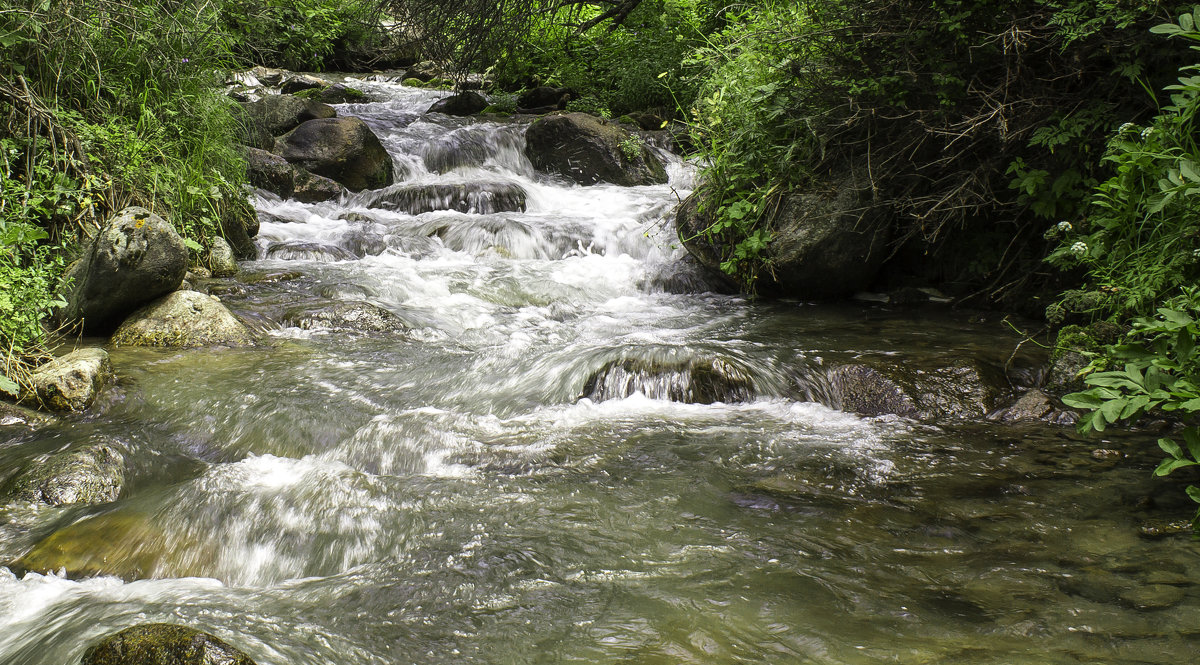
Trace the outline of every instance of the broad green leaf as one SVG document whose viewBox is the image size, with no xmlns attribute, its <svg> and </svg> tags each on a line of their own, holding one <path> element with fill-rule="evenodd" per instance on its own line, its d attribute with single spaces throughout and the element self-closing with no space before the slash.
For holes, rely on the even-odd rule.
<svg viewBox="0 0 1200 665">
<path fill-rule="evenodd" d="M 1185 13 L 1179 16 L 1178 23 L 1181 28 L 1185 31 L 1193 31 L 1195 26 L 1192 14 Z"/>
<path fill-rule="evenodd" d="M 1157 311 L 1164 319 L 1170 322 L 1185 326 L 1193 323 L 1194 319 L 1184 312 L 1168 308 L 1159 308 Z"/>
<path fill-rule="evenodd" d="M 1172 35 L 1180 33 L 1184 31 L 1177 25 L 1173 23 L 1164 23 L 1151 27 L 1149 31 L 1155 34 L 1159 34 Z"/>
<path fill-rule="evenodd" d="M 1194 427 L 1184 428 L 1183 435 L 1184 440 L 1192 459 L 1200 461 L 1200 428 Z"/>
<path fill-rule="evenodd" d="M 1190 486 L 1185 489 L 1187 494 L 1193 501 L 1200 504 L 1200 487 L 1194 486 Z"/>
<path fill-rule="evenodd" d="M 1104 401 L 1090 392 L 1078 392 L 1065 395 L 1060 400 L 1065 404 L 1071 407 L 1091 410 L 1096 408 Z"/>
<path fill-rule="evenodd" d="M 1117 422 L 1120 418 L 1121 413 L 1125 408 L 1128 401 L 1124 399 L 1113 399 L 1105 402 L 1100 406 L 1098 410 L 1108 422 Z"/>
<path fill-rule="evenodd" d="M 19 385 L 8 377 L 6 375 L 0 374 L 0 392 L 7 394 L 15 398 L 19 396 Z"/>
<path fill-rule="evenodd" d="M 1161 476 L 1165 476 L 1180 468 L 1197 465 L 1198 463 L 1185 459 L 1183 460 L 1164 459 L 1162 463 L 1154 470 L 1154 475 Z"/>
<path fill-rule="evenodd" d="M 1171 439 L 1163 438 L 1158 440 L 1158 444 L 1161 449 L 1176 460 L 1184 458 L 1184 453 L 1181 447 Z"/>
</svg>

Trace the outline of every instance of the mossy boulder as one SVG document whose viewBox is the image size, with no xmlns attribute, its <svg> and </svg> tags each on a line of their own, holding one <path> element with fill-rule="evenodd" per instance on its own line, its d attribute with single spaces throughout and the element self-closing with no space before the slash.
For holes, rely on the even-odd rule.
<svg viewBox="0 0 1200 665">
<path fill-rule="evenodd" d="M 332 179 L 314 174 L 305 169 L 298 167 L 294 167 L 294 187 L 291 198 L 302 203 L 315 203 L 337 199 L 343 194 L 343 187 Z"/>
<path fill-rule="evenodd" d="M 152 303 L 131 315 L 113 334 L 112 343 L 119 346 L 149 346 L 190 348 L 216 345 L 235 346 L 252 345 L 255 341 L 255 335 L 214 297 L 191 291 L 176 291 Z"/>
<path fill-rule="evenodd" d="M 247 179 L 251 185 L 275 194 L 281 198 L 286 199 L 292 196 L 295 185 L 295 178 L 294 167 L 283 158 L 265 150 L 250 147 L 243 150 L 247 166 Z"/>
<path fill-rule="evenodd" d="M 112 367 L 107 352 L 100 348 L 87 348 L 77 350 L 55 359 L 37 368 L 30 377 L 31 390 L 22 396 L 22 402 L 58 412 L 75 411 L 85 411 L 90 407 L 105 385 L 113 379 Z"/>
<path fill-rule="evenodd" d="M 631 134 L 617 124 L 583 113 L 568 113 L 546 116 L 536 121 L 527 128 L 525 153 L 535 168 L 541 172 L 563 176 L 581 185 L 608 183 L 626 186 L 665 184 L 668 178 L 662 163 L 636 134 Z"/>
<path fill-rule="evenodd" d="M 11 500 L 30 503 L 41 503 L 53 506 L 84 504 L 92 505 L 115 501 L 124 485 L 126 463 L 121 445 L 108 441 L 89 444 L 74 450 L 54 454 L 37 460 L 10 482 L 6 492 Z"/>
<path fill-rule="evenodd" d="M 361 119 L 348 117 L 312 120 L 303 123 L 277 141 L 276 152 L 290 163 L 318 175 L 332 179 L 352 191 L 382 188 L 394 181 L 393 161 L 376 135 Z"/>
<path fill-rule="evenodd" d="M 87 650 L 79 665 L 255 665 L 254 661 L 241 651 L 213 635 L 191 628 L 174 624 L 155 623 L 138 625 L 108 636 Z"/>
<path fill-rule="evenodd" d="M 1090 364 L 1094 358 L 1103 354 L 1106 346 L 1117 343 L 1126 329 L 1113 323 L 1100 321 L 1085 326 L 1069 325 L 1059 329 L 1049 362 L 1049 366 L 1044 387 L 1047 392 L 1057 395 L 1083 390 L 1086 386 L 1079 376 L 1080 372 Z"/>
<path fill-rule="evenodd" d="M 232 248 L 227 241 L 220 237 L 216 237 L 211 239 L 211 245 L 208 252 L 208 267 L 213 277 L 229 277 L 237 274 L 239 267 Z"/>
<path fill-rule="evenodd" d="M 844 298 L 868 287 L 875 278 L 888 254 L 891 216 L 887 208 L 877 203 L 866 170 L 853 170 L 839 179 L 812 183 L 785 196 L 767 212 L 766 228 L 772 229 L 771 239 L 764 249 L 762 258 L 768 269 L 760 271 L 756 283 L 748 283 L 744 275 L 736 278 L 743 290 L 757 289 L 761 293 L 808 300 L 828 300 Z M 702 212 L 701 194 L 693 194 L 677 209 L 676 224 L 685 247 L 699 262 L 714 271 L 720 271 L 721 264 L 733 254 L 736 239 L 712 238 L 704 233 L 714 222 L 709 211 Z"/>
<path fill-rule="evenodd" d="M 568 88 L 547 86 L 539 86 L 527 90 L 521 93 L 516 100 L 517 110 L 522 113 L 545 113 L 566 108 L 568 102 L 579 96 L 573 89 Z"/>
<path fill-rule="evenodd" d="M 183 240 L 169 222 L 142 207 L 128 207 L 112 217 L 86 248 L 81 259 L 68 268 L 64 298 L 68 302 L 59 315 L 64 323 L 81 325 L 85 332 L 93 334 L 108 332 L 139 306 L 179 287 L 187 270 L 188 252 Z"/>
</svg>

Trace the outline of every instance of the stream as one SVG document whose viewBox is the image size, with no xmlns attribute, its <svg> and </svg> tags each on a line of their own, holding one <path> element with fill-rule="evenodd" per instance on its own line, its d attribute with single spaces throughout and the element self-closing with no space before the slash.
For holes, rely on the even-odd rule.
<svg viewBox="0 0 1200 665">
<path fill-rule="evenodd" d="M 1020 339 L 998 316 L 956 311 L 758 301 L 719 293 L 687 263 L 671 222 L 672 209 L 693 187 L 694 167 L 668 155 L 668 186 L 575 186 L 534 172 L 522 151 L 526 119 L 464 119 L 423 113 L 442 93 L 380 81 L 356 81 L 375 101 L 336 107 L 369 123 L 395 158 L 399 184 L 325 203 L 303 204 L 259 193 L 259 256 L 236 278 L 210 281 L 205 288 L 266 335 L 254 349 L 110 349 L 119 381 L 100 409 L 36 431 L 0 428 L 0 469 L 14 469 L 41 455 L 95 440 L 117 441 L 127 453 L 126 485 L 117 501 L 99 506 L 0 506 L 0 565 L 41 547 L 80 575 L 0 570 L 0 664 L 71 665 L 100 637 L 137 623 L 166 621 L 210 631 L 265 665 L 606 664 L 1184 664 L 1200 659 L 1200 547 L 1185 534 L 1151 539 L 1138 529 L 1149 520 L 1183 519 L 1191 509 L 1180 483 L 1154 478 L 1154 436 L 1080 437 L 1069 427 L 970 420 L 929 423 L 894 416 L 862 417 L 821 404 L 820 368 L 859 358 L 934 365 L 969 356 L 1002 367 Z M 322 325 L 308 314 L 359 300 L 396 314 L 403 326 L 371 334 Z M 714 373 L 731 380 L 723 393 L 703 383 Z"/>
</svg>

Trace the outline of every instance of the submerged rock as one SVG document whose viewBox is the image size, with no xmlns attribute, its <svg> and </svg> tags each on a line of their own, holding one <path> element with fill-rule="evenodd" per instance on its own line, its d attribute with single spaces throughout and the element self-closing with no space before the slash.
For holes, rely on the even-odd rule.
<svg viewBox="0 0 1200 665">
<path fill-rule="evenodd" d="M 254 344 L 254 334 L 214 297 L 191 291 L 176 291 L 131 315 L 118 329 L 112 339 L 112 344 L 128 346 L 157 346 L 189 348 L 216 345 L 240 346 Z"/>
<path fill-rule="evenodd" d="M 136 625 L 109 636 L 87 650 L 79 665 L 256 665 L 245 653 L 212 635 L 190 628 L 173 624 L 156 623 Z"/>
<path fill-rule="evenodd" d="M 313 173 L 336 181 L 352 191 L 385 187 L 393 182 L 393 161 L 376 135 L 361 119 L 350 117 L 339 117 L 306 121 L 277 141 L 276 152 L 289 162 Z"/>
<path fill-rule="evenodd" d="M 141 207 L 128 207 L 110 220 L 86 248 L 82 258 L 68 269 L 64 297 L 67 302 L 60 315 L 63 322 L 79 323 L 87 333 L 101 333 L 109 331 L 134 310 L 145 303 L 178 288 L 187 270 L 188 252 L 182 238 L 166 220 Z"/>
<path fill-rule="evenodd" d="M 163 575 L 180 576 L 199 575 L 205 572 L 199 564 L 200 560 L 211 561 L 216 554 L 193 542 L 170 535 L 154 523 L 154 517 L 115 511 L 97 514 L 59 529 L 37 543 L 29 552 L 11 564 L 13 571 L 47 573 L 63 570 L 72 579 L 105 575 L 110 575 L 129 581 Z"/>
<path fill-rule="evenodd" d="M 35 428 L 50 424 L 56 421 L 55 417 L 27 408 L 0 400 L 0 427 L 7 427 L 20 426 L 30 428 Z"/>
<path fill-rule="evenodd" d="M 753 380 L 748 372 L 721 358 L 689 358 L 680 360 L 627 358 L 610 361 L 594 372 L 586 380 L 580 396 L 599 401 L 624 398 L 639 392 L 651 398 L 686 403 L 744 402 L 754 398 L 755 392 Z"/>
<path fill-rule="evenodd" d="M 408 326 L 395 314 L 387 310 L 366 302 L 356 301 L 294 308 L 285 313 L 283 321 L 285 325 L 307 330 L 321 330 L 345 332 L 376 333 L 398 333 L 407 330 Z"/>
<path fill-rule="evenodd" d="M 452 210 L 465 213 L 487 214 L 499 212 L 525 211 L 527 194 L 519 184 L 505 182 L 499 183 L 474 182 L 459 184 L 439 184 L 396 186 L 380 192 L 367 200 L 366 205 L 416 215 L 434 211 Z"/>
<path fill-rule="evenodd" d="M 478 93 L 470 91 L 466 91 L 458 94 L 442 98 L 429 107 L 426 113 L 439 113 L 457 116 L 466 116 L 478 114 L 488 106 L 487 100 Z"/>
<path fill-rule="evenodd" d="M 117 445 L 110 443 L 95 443 L 72 451 L 55 454 L 37 461 L 17 476 L 9 486 L 8 496 L 18 501 L 59 506 L 77 504 L 99 504 L 116 500 L 124 484 L 126 462 L 123 454 Z"/>
<path fill-rule="evenodd" d="M 75 351 L 55 359 L 37 368 L 29 379 L 33 390 L 22 398 L 23 403 L 34 404 L 53 411 L 83 411 L 89 408 L 105 384 L 112 380 L 113 376 L 111 364 L 107 352 L 99 348 L 88 348 Z"/>
<path fill-rule="evenodd" d="M 989 419 L 1012 423 L 1040 421 L 1066 425 L 1074 424 L 1079 416 L 1073 411 L 1064 407 L 1054 398 L 1038 390 L 1034 389 L 1025 393 L 1013 404 L 989 415 Z"/>
<path fill-rule="evenodd" d="M 663 165 L 638 136 L 631 134 L 614 123 L 583 113 L 569 113 L 545 117 L 533 123 L 527 130 L 525 153 L 537 170 L 566 177 L 581 185 L 591 185 L 603 182 L 626 186 L 665 184 L 668 179 Z"/>
</svg>

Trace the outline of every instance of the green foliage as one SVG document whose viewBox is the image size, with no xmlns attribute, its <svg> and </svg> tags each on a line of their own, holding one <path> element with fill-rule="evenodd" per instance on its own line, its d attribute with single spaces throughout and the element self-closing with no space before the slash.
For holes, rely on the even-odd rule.
<svg viewBox="0 0 1200 665">
<path fill-rule="evenodd" d="M 1200 427 L 1195 421 L 1200 409 L 1200 302 L 1200 286 L 1183 288 L 1182 294 L 1165 302 L 1153 317 L 1137 317 L 1124 343 L 1108 347 L 1105 355 L 1096 359 L 1090 368 L 1115 366 L 1123 369 L 1110 371 L 1092 371 L 1085 376 L 1086 390 L 1064 396 L 1064 404 L 1090 411 L 1079 422 L 1080 432 L 1103 431 L 1109 424 L 1132 420 L 1157 411 L 1174 414 L 1182 419 L 1185 425 L 1180 434 L 1184 447 L 1171 438 L 1159 439 L 1159 446 L 1169 455 L 1155 470 L 1156 475 L 1163 476 L 1179 469 L 1200 465 Z M 1200 504 L 1200 488 L 1189 486 L 1186 493 Z M 1193 527 L 1200 529 L 1200 508 L 1193 520 Z"/>
<path fill-rule="evenodd" d="M 1047 260 L 1063 268 L 1083 266 L 1095 287 L 1115 295 L 1105 314 L 1116 316 L 1148 312 L 1167 293 L 1200 277 L 1200 152 L 1195 137 L 1197 112 L 1200 108 L 1200 65 L 1182 67 L 1177 83 L 1166 87 L 1171 99 L 1145 127 L 1125 123 L 1111 136 L 1103 160 L 1113 168 L 1113 175 L 1096 187 L 1089 216 L 1073 225 L 1060 223 L 1059 245 Z M 1158 25 L 1151 32 L 1200 42 L 1200 32 L 1194 30 L 1196 15 L 1188 13 L 1179 16 L 1178 22 Z"/>
<path fill-rule="evenodd" d="M 380 43 L 381 34 L 378 28 L 378 3 L 368 0 L 224 0 L 220 14 L 220 28 L 232 37 L 235 54 L 256 64 L 299 70 L 322 71 L 339 52 L 350 48 L 365 49 Z"/>
</svg>

